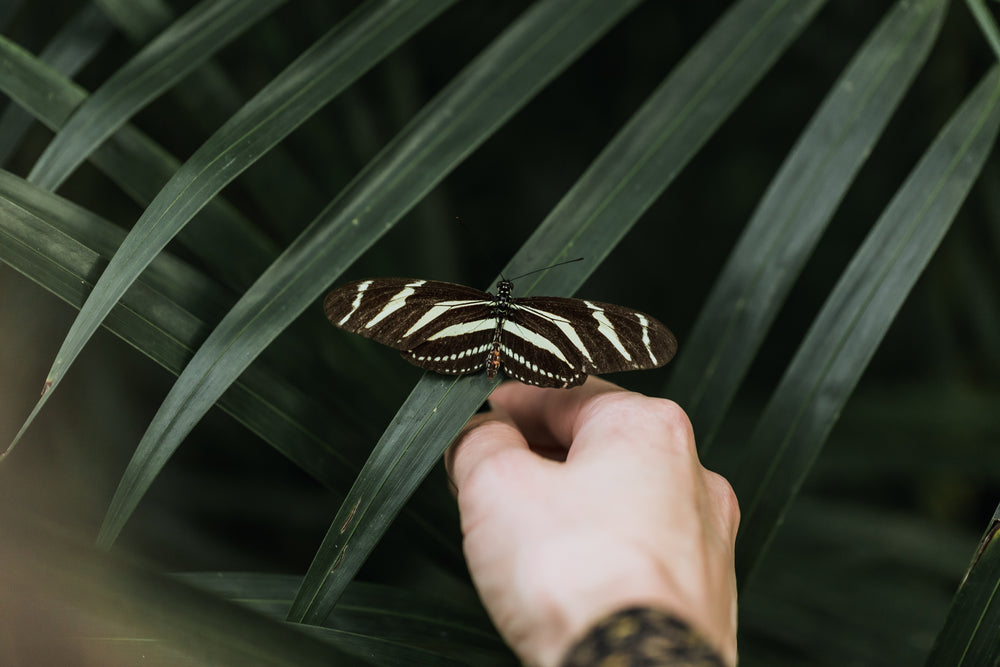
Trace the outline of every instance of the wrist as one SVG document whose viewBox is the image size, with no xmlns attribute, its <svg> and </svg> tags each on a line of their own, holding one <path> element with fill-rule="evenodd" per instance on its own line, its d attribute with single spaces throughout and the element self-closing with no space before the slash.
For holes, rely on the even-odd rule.
<svg viewBox="0 0 1000 667">
<path fill-rule="evenodd" d="M 560 667 L 584 667 L 609 664 L 697 665 L 705 667 L 725 667 L 722 655 L 689 625 L 674 615 L 652 607 L 630 607 L 604 617 L 573 645 L 560 663 Z"/>
<path fill-rule="evenodd" d="M 524 595 L 526 609 L 532 609 L 533 613 L 524 615 L 521 638 L 510 637 L 512 644 L 521 648 L 521 657 L 529 664 L 551 667 L 558 666 L 572 646 L 605 617 L 630 607 L 650 607 L 683 617 L 680 601 L 664 580 L 662 572 L 649 560 L 638 555 L 632 550 L 603 547 L 597 555 L 591 545 L 591 550 L 566 550 L 563 542 L 561 554 L 574 553 L 570 558 L 556 556 L 547 567 L 539 567 L 536 551 L 531 563 L 525 563 L 514 583 Z"/>
</svg>

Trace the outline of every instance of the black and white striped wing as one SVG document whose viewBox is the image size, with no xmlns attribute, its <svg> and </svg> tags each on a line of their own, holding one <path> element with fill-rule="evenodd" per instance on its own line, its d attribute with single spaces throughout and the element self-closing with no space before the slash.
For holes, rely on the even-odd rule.
<svg viewBox="0 0 1000 667">
<path fill-rule="evenodd" d="M 326 315 L 334 325 L 372 339 L 401 351 L 403 357 L 415 365 L 435 372 L 447 374 L 462 374 L 477 371 L 485 365 L 496 324 L 492 296 L 474 288 L 445 282 L 392 278 L 356 281 L 337 288 L 328 294 L 324 303 Z"/>
<path fill-rule="evenodd" d="M 622 306 L 584 300 L 555 297 L 529 297 L 512 300 L 509 320 L 505 322 L 501 342 L 501 359 L 507 374 L 525 383 L 549 387 L 572 387 L 583 383 L 587 375 L 622 371 L 654 368 L 665 365 L 674 355 L 678 346 L 675 337 L 662 323 L 648 315 Z"/>
<path fill-rule="evenodd" d="M 676 351 L 676 339 L 664 325 L 646 314 L 620 306 L 584 300 L 555 297 L 511 298 L 511 281 L 500 281 L 497 297 L 472 288 L 444 282 L 393 278 L 356 281 L 330 292 L 325 301 L 326 314 L 335 325 L 400 350 L 404 358 L 418 366 L 435 372 L 456 375 L 474 372 L 488 366 L 490 378 L 501 366 L 508 375 L 525 383 L 546 387 L 570 387 L 582 384 L 588 375 L 660 367 L 669 361 Z"/>
</svg>

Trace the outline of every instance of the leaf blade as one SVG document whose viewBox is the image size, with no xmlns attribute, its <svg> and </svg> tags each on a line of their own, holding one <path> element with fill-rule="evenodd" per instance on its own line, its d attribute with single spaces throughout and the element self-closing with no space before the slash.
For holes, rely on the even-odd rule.
<svg viewBox="0 0 1000 667">
<path fill-rule="evenodd" d="M 767 548 L 839 414 L 897 312 L 955 216 L 994 142 L 1000 117 L 1000 71 L 996 67 L 988 73 L 934 141 L 877 222 L 837 284 L 789 366 L 747 444 L 748 459 L 729 477 L 744 506 L 741 533 L 737 543 L 738 576 L 744 586 Z"/>
<path fill-rule="evenodd" d="M 244 107 L 185 163 L 143 213 L 100 278 L 74 322 L 56 356 L 45 383 L 45 391 L 7 451 L 19 440 L 108 312 L 160 250 L 224 185 L 255 161 L 267 149 L 291 131 L 394 47 L 455 0 L 424 0 L 402 4 L 373 0 L 356 11 L 314 45 Z"/>
<path fill-rule="evenodd" d="M 718 278 L 689 337 L 691 343 L 679 359 L 665 394 L 684 405 L 699 435 L 699 448 L 703 456 L 707 452 L 728 408 L 768 330 L 841 201 L 928 54 L 940 29 L 946 3 L 935 1 L 896 4 L 842 73 L 769 187 Z"/>
<path fill-rule="evenodd" d="M 72 76 L 87 64 L 105 44 L 112 34 L 112 26 L 95 6 L 88 4 L 67 22 L 39 54 L 39 59 L 68 76 Z M 0 165 L 5 164 L 30 126 L 32 120 L 30 114 L 15 105 L 9 105 L 0 116 Z"/>
<path fill-rule="evenodd" d="M 989 527 L 982 537 L 973 559 L 953 600 L 944 624 L 925 663 L 928 667 L 996 664 L 1000 656 L 1000 646 L 997 641 L 995 629 L 1000 622 L 1000 553 L 996 537 L 1000 528 L 1000 507 L 994 513 Z"/>
<path fill-rule="evenodd" d="M 100 264 L 112 255 L 125 232 L 75 206 L 0 169 L 0 234 L 5 240 L 0 246 L 0 259 L 74 307 L 81 307 Z M 162 253 L 114 308 L 104 324 L 108 329 L 173 374 L 179 375 L 211 329 L 208 323 L 229 308 L 230 300 L 205 278 L 171 256 Z M 331 407 L 316 405 L 307 395 L 264 368 L 254 368 L 234 384 L 220 400 L 220 407 L 295 462 L 332 488 L 343 488 L 359 468 L 365 453 L 360 439 L 345 422 L 338 427 L 342 437 L 335 449 L 321 436 L 316 424 L 330 425 Z"/>
<path fill-rule="evenodd" d="M 238 289 L 244 289 L 278 254 L 273 244 L 225 201 L 215 198 L 199 213 L 196 225 L 187 225 L 177 238 L 196 255 L 204 260 L 227 284 Z M 0 35 L 0 89 L 49 128 L 57 131 L 64 125 L 74 109 L 85 101 L 87 93 L 66 77 Z M 134 126 L 126 125 L 89 156 L 94 165 L 121 187 L 132 199 L 145 208 L 182 164 Z"/>
<path fill-rule="evenodd" d="M 91 152 L 147 104 L 166 91 L 190 72 L 286 0 L 210 0 L 197 5 L 157 37 L 106 81 L 78 108 L 40 156 L 28 176 L 28 180 L 50 190 L 56 190 Z"/>
</svg>

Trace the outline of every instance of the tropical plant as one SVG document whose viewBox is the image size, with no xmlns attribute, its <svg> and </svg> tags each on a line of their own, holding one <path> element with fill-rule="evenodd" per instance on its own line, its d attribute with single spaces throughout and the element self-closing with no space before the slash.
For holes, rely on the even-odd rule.
<svg viewBox="0 0 1000 667">
<path fill-rule="evenodd" d="M 0 326 L 4 400 L 0 420 L 11 446 L 0 465 L 0 577 L 7 589 L 0 659 L 91 653 L 106 659 L 238 663 L 510 664 L 516 661 L 495 634 L 467 581 L 454 506 L 439 464 L 441 453 L 496 385 L 481 374 L 457 378 L 418 373 L 387 350 L 334 330 L 323 320 L 320 298 L 334 283 L 375 275 L 417 276 L 480 285 L 579 256 L 584 260 L 518 281 L 517 294 L 581 294 L 653 312 L 678 334 L 681 351 L 667 369 L 612 378 L 625 386 L 678 401 L 692 418 L 704 462 L 730 479 L 740 500 L 741 664 L 995 664 L 1000 660 L 992 595 L 1000 576 L 990 527 L 976 546 L 999 476 L 1000 206 L 990 157 L 1000 121 L 1000 43 L 991 13 L 980 1 L 904 0 L 891 4 L 813 0 L 739 0 L 730 4 L 581 0 L 505 3 L 441 0 L 287 3 L 274 0 L 8 2 L 0 8 L 0 91 L 10 99 L 0 125 Z M 102 326 L 135 349 L 99 335 Z"/>
</svg>

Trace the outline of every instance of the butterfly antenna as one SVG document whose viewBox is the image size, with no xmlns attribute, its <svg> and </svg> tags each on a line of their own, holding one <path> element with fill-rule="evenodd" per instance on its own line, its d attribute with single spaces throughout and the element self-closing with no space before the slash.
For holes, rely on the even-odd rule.
<svg viewBox="0 0 1000 667">
<path fill-rule="evenodd" d="M 515 281 L 532 274 L 544 271 L 567 264 L 582 261 L 584 257 L 579 257 L 574 259 L 562 261 L 545 267 L 533 270 L 510 279 L 511 281 Z"/>
</svg>

